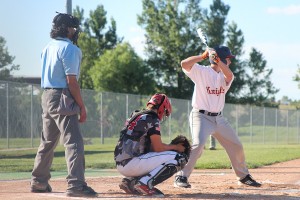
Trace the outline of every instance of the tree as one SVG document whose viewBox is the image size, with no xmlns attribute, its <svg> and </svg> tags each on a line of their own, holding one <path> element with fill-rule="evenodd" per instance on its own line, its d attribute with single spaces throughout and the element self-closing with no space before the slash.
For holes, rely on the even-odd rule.
<svg viewBox="0 0 300 200">
<path fill-rule="evenodd" d="M 15 57 L 10 55 L 6 46 L 6 41 L 1 35 L 0 38 L 0 79 L 5 80 L 11 78 L 11 72 L 15 70 L 19 70 L 19 65 L 12 64 L 15 58 Z"/>
<path fill-rule="evenodd" d="M 298 63 L 298 69 L 296 74 L 293 78 L 294 81 L 298 82 L 298 87 L 300 90 L 300 66 Z"/>
<path fill-rule="evenodd" d="M 183 73 L 180 66 L 181 60 L 191 55 L 198 55 L 201 49 L 200 41 L 197 35 L 196 30 L 202 22 L 201 10 L 199 4 L 200 0 L 143 0 L 143 10 L 141 15 L 138 15 L 138 24 L 145 29 L 146 44 L 145 51 L 148 57 L 147 64 L 151 67 L 155 74 L 155 80 L 158 87 L 158 90 L 166 93 L 170 96 L 180 98 L 191 98 L 193 88 L 193 84 Z"/>
<path fill-rule="evenodd" d="M 233 22 L 228 26 L 227 31 L 227 39 L 228 37 L 227 45 L 231 51 L 234 56 L 235 54 L 235 58 L 231 59 L 230 69 L 231 69 L 234 75 L 235 76 L 230 89 L 227 93 L 226 96 L 226 102 L 231 103 L 239 103 L 239 99 L 241 96 L 243 87 L 246 84 L 245 79 L 246 62 L 241 59 L 241 57 L 244 53 L 243 48 L 244 41 L 244 37 L 242 31 L 238 28 L 236 23 Z"/>
<path fill-rule="evenodd" d="M 225 36 L 225 32 L 227 23 L 226 21 L 227 15 L 230 9 L 229 5 L 224 4 L 221 0 L 214 0 L 212 4 L 211 6 L 210 4 L 210 10 L 209 14 L 207 9 L 206 8 L 203 12 L 204 23 L 203 23 L 202 27 L 205 31 L 206 33 L 209 37 L 209 45 L 212 47 L 224 44 Z"/>
<path fill-rule="evenodd" d="M 245 93 L 242 98 L 245 104 L 246 103 L 247 103 L 260 106 L 269 105 L 273 100 L 274 102 L 274 94 L 276 94 L 279 90 L 274 87 L 270 80 L 270 74 L 271 76 L 273 70 L 268 68 L 267 67 L 267 62 L 263 57 L 262 53 L 257 50 L 253 47 L 250 53 L 250 58 L 247 64 L 249 68 L 246 75 L 246 80 L 247 84 L 244 89 Z"/>
<path fill-rule="evenodd" d="M 237 95 L 244 83 L 243 79 L 244 75 L 244 67 L 243 62 L 238 59 L 243 52 L 242 48 L 244 40 L 241 30 L 238 30 L 237 25 L 234 23 L 227 27 L 227 22 L 226 20 L 230 7 L 219 0 L 214 0 L 209 10 L 199 8 L 200 1 L 187 0 L 179 1 L 159 1 L 143 0 L 143 11 L 142 15 L 138 16 L 138 23 L 146 29 L 146 51 L 148 55 L 148 62 L 155 72 L 157 82 L 160 90 L 167 93 L 171 96 L 178 98 L 191 98 L 193 90 L 193 84 L 182 72 L 180 65 L 181 60 L 192 55 L 197 55 L 205 50 L 205 46 L 201 44 L 199 39 L 196 33 L 196 29 L 200 27 L 203 28 L 209 39 L 209 46 L 213 47 L 217 45 L 225 45 L 225 39 L 227 39 L 227 46 L 232 49 L 237 48 L 232 51 L 238 56 L 233 61 L 232 65 L 234 73 L 238 76 L 235 90 L 229 94 L 228 102 L 236 101 Z M 228 37 L 225 37 L 226 31 L 228 31 Z M 210 64 L 207 60 L 204 64 Z"/>
<path fill-rule="evenodd" d="M 110 19 L 111 23 L 107 28 L 107 20 L 106 15 L 107 13 L 104 9 L 103 5 L 99 5 L 94 11 L 90 11 L 90 18 L 84 19 L 84 10 L 77 6 L 73 13 L 74 16 L 78 17 L 82 25 L 82 33 L 79 38 L 78 43 L 83 53 L 83 58 L 81 66 L 81 71 L 80 76 L 79 83 L 83 89 L 93 89 L 94 87 L 89 71 L 94 66 L 95 62 L 104 52 L 106 50 L 115 48 L 122 40 L 122 38 L 118 38 L 116 31 L 116 21 L 112 18 Z"/>
<path fill-rule="evenodd" d="M 148 95 L 152 93 L 154 89 L 155 85 L 152 74 L 149 68 L 144 63 L 142 59 L 137 55 L 132 47 L 127 43 L 120 44 L 114 49 L 110 50 L 106 50 L 103 55 L 96 60 L 95 64 L 89 72 L 94 84 L 96 90 L 101 91 L 105 91 L 125 93 L 138 94 L 143 94 Z"/>
</svg>

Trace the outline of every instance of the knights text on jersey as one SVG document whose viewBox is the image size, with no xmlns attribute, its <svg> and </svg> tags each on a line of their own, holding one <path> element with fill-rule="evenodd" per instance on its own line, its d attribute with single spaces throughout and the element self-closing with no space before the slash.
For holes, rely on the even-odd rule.
<svg viewBox="0 0 300 200">
<path fill-rule="evenodd" d="M 118 162 L 142 155 L 151 151 L 151 143 L 150 136 L 155 134 L 160 135 L 160 122 L 157 115 L 149 114 L 141 114 L 132 121 L 131 123 L 127 124 L 121 132 L 120 137 L 115 149 L 114 156 L 115 161 Z"/>
<path fill-rule="evenodd" d="M 206 110 L 210 112 L 219 112 L 223 110 L 225 102 L 225 96 L 230 87 L 233 80 L 229 83 L 226 84 L 223 72 L 217 72 L 209 66 L 203 66 L 196 63 L 189 72 L 183 69 L 183 72 L 195 83 L 194 90 L 192 100 L 192 104 L 193 108 L 201 110 Z"/>
</svg>

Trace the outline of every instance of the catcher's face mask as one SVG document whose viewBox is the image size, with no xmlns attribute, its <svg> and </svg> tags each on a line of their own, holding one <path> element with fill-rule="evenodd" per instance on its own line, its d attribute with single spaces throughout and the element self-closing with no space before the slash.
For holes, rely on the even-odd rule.
<svg viewBox="0 0 300 200">
<path fill-rule="evenodd" d="M 157 109 L 157 113 L 160 120 L 161 121 L 163 121 L 163 118 L 166 117 L 170 116 L 170 115 L 172 111 L 172 107 L 168 98 L 165 94 L 161 94 L 157 93 L 158 94 L 153 95 L 149 101 L 148 101 L 147 105 L 150 104 L 154 105 L 154 108 Z"/>
<path fill-rule="evenodd" d="M 73 44 L 77 45 L 77 43 L 79 36 L 81 32 L 81 29 L 78 27 L 73 35 L 71 41 L 72 39 Z"/>
<path fill-rule="evenodd" d="M 54 27 L 58 27 L 73 28 L 76 30 L 71 39 L 74 44 L 77 45 L 77 41 L 79 37 L 81 30 L 79 26 L 79 22 L 78 18 L 75 17 L 69 14 L 56 12 L 59 13 L 54 17 L 53 22 L 52 21 Z"/>
</svg>

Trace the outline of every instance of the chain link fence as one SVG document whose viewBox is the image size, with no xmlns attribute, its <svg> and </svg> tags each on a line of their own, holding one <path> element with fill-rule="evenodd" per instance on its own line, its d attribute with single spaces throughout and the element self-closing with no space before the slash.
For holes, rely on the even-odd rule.
<svg viewBox="0 0 300 200">
<path fill-rule="evenodd" d="M 42 126 L 41 116 L 42 110 L 40 105 L 42 90 L 39 85 L 11 82 L 6 82 L 0 81 L 0 149 L 15 148 L 27 148 L 38 147 L 39 143 Z M 246 105 L 242 105 L 226 104 L 223 113 L 236 131 L 243 143 L 258 144 L 300 144 L 300 110 L 284 110 Z M 115 144 L 126 118 L 130 115 L 133 110 L 144 108 L 146 103 L 150 96 L 103 92 L 98 92 L 91 90 L 82 90 L 82 94 L 87 110 L 88 117 L 86 122 L 81 125 L 81 130 L 86 142 L 92 141 L 100 144 Z M 182 134 L 190 138 L 188 118 L 191 110 L 191 101 L 189 100 L 170 98 L 173 110 L 172 114 L 166 121 L 162 123 L 162 130 L 163 140 L 167 142 L 177 135 Z"/>
</svg>

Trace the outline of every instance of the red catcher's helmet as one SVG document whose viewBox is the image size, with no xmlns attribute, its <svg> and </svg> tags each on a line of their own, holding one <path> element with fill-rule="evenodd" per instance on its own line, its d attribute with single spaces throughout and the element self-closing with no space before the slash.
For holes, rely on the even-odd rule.
<svg viewBox="0 0 300 200">
<path fill-rule="evenodd" d="M 153 108 L 157 109 L 157 113 L 160 120 L 162 120 L 164 116 L 169 117 L 172 111 L 172 107 L 168 98 L 165 94 L 164 94 L 157 93 L 153 95 L 149 101 L 148 100 L 147 107 L 150 103 L 151 104 L 155 106 Z"/>
</svg>

